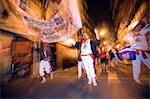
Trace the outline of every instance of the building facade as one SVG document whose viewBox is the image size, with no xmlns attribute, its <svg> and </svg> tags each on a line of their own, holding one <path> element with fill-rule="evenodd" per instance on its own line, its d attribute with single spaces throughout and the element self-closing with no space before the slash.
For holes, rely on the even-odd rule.
<svg viewBox="0 0 150 99">
<path fill-rule="evenodd" d="M 149 2 L 146 0 L 111 0 L 111 5 L 110 9 L 112 10 L 112 18 L 114 21 L 115 25 L 115 29 L 117 32 L 117 36 L 119 41 L 121 41 L 124 35 L 133 29 L 138 23 L 141 19 L 143 17 L 147 14 L 148 14 L 148 10 Z"/>
</svg>

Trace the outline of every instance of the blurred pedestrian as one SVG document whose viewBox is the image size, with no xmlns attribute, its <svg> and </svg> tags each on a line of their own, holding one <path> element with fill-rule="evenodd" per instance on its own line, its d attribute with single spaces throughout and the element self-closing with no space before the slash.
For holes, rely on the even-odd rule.
<svg viewBox="0 0 150 99">
<path fill-rule="evenodd" d="M 118 65 L 117 67 L 119 59 L 118 58 L 118 51 L 115 47 L 115 46 L 114 42 L 111 47 L 111 50 L 109 52 L 111 63 L 110 62 L 111 67 L 114 67 L 117 71 L 118 69 Z"/>
<path fill-rule="evenodd" d="M 98 31 L 95 27 L 94 29 L 94 33 L 97 35 L 94 35 L 94 37 L 93 42 L 97 42 L 97 43 L 95 43 L 91 44 L 92 49 L 94 57 L 95 61 L 94 59 L 94 63 L 95 69 L 97 64 L 98 66 L 98 55 L 97 51 L 98 53 L 97 49 L 98 43 L 100 44 L 99 42 L 96 41 L 99 40 Z"/>
<path fill-rule="evenodd" d="M 124 42 L 125 41 L 129 41 L 130 44 L 133 49 L 134 47 L 134 49 L 136 52 L 136 60 L 132 60 L 133 76 L 133 77 L 135 81 L 136 82 L 140 84 L 141 84 L 140 79 L 139 81 L 139 77 L 141 69 L 141 62 L 143 62 L 150 70 L 150 51 L 149 51 L 147 42 L 146 37 L 146 35 L 149 31 L 150 33 L 150 26 L 149 24 L 145 24 L 145 28 L 143 25 L 143 23 L 142 25 L 140 21 L 139 24 L 133 29 L 134 30 L 130 32 L 123 37 Z"/>
<path fill-rule="evenodd" d="M 72 46 L 78 49 L 78 79 L 81 79 L 82 75 L 82 69 L 85 69 L 81 58 L 81 41 L 80 41 L 76 43 Z"/>
<path fill-rule="evenodd" d="M 104 47 L 101 46 L 103 45 L 101 45 L 98 52 L 99 52 L 99 62 L 101 63 L 102 67 L 102 72 L 105 73 L 106 73 L 106 68 L 107 60 L 106 55 L 106 51 Z"/>
</svg>

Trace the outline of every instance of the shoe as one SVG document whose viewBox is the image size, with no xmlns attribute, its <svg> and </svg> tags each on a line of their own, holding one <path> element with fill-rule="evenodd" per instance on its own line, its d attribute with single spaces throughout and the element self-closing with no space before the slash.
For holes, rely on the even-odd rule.
<svg viewBox="0 0 150 99">
<path fill-rule="evenodd" d="M 81 78 L 81 76 L 78 76 L 79 81 Z"/>
<path fill-rule="evenodd" d="M 42 84 L 46 82 L 46 81 L 45 77 L 44 77 L 41 83 L 42 83 Z"/>
<path fill-rule="evenodd" d="M 51 79 L 53 79 L 53 73 L 50 74 Z"/>
<path fill-rule="evenodd" d="M 93 86 L 97 86 L 97 82 L 96 82 L 95 78 L 92 78 Z"/>
<path fill-rule="evenodd" d="M 141 85 L 142 85 L 141 81 L 138 79 L 134 79 L 135 82 Z"/>
<path fill-rule="evenodd" d="M 88 84 L 91 85 L 92 83 L 91 79 L 89 79 Z"/>
<path fill-rule="evenodd" d="M 95 83 L 94 81 L 93 86 L 96 87 L 97 85 L 96 81 Z"/>
</svg>

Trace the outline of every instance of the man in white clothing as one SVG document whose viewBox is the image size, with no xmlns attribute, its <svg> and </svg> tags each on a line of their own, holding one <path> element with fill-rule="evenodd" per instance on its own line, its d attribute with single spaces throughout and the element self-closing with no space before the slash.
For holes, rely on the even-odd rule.
<svg viewBox="0 0 150 99">
<path fill-rule="evenodd" d="M 96 77 L 94 67 L 94 61 L 95 59 L 93 53 L 94 52 L 96 51 L 92 49 L 96 49 L 96 46 L 99 45 L 100 41 L 99 40 L 98 33 L 95 33 L 97 38 L 98 39 L 94 41 L 90 40 L 88 34 L 84 32 L 83 35 L 83 37 L 80 44 L 81 44 L 80 47 L 80 52 L 81 50 L 80 54 L 81 60 L 84 66 L 87 76 L 88 80 L 88 84 L 93 84 L 93 86 L 97 86 L 97 83 L 95 77 Z M 78 42 L 75 44 L 74 44 L 75 46 Z"/>
<path fill-rule="evenodd" d="M 150 51 L 148 50 L 148 46 L 146 38 L 146 33 L 150 32 L 150 26 L 146 25 L 145 27 L 141 29 L 142 25 L 140 24 L 138 24 L 134 30 L 123 37 L 124 42 L 125 41 L 129 41 L 130 44 L 132 48 L 134 48 L 136 51 L 136 60 L 134 60 L 132 61 L 133 69 L 133 77 L 136 82 L 140 84 L 142 83 L 140 81 L 139 78 L 141 67 L 141 60 L 150 70 Z"/>
<path fill-rule="evenodd" d="M 78 79 L 81 79 L 82 75 L 82 69 L 84 69 L 83 62 L 82 62 L 80 54 L 81 54 L 81 47 L 80 49 L 81 45 L 81 41 L 76 43 L 74 40 L 73 48 L 74 47 L 78 49 Z"/>
<path fill-rule="evenodd" d="M 85 69 L 82 61 L 78 60 L 78 79 L 81 79 L 82 75 L 82 69 Z"/>
<path fill-rule="evenodd" d="M 48 44 L 43 44 L 42 48 L 44 49 L 37 49 L 38 53 L 39 51 L 40 57 L 39 71 L 39 73 L 42 79 L 42 83 L 45 83 L 46 82 L 45 73 L 45 72 L 51 76 L 51 80 L 53 76 L 52 72 L 51 74 L 52 69 L 50 63 L 50 61 L 51 53 L 49 49 Z"/>
</svg>

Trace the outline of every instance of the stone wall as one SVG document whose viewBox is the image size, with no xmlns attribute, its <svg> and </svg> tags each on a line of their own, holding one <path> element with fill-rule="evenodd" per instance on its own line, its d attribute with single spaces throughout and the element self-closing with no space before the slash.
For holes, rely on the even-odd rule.
<svg viewBox="0 0 150 99">
<path fill-rule="evenodd" d="M 14 35 L 8 32 L 0 30 L 0 80 L 3 84 L 4 83 L 8 81 L 7 74 L 9 71 L 11 64 L 12 60 L 11 47 L 12 41 L 14 37 Z"/>
<path fill-rule="evenodd" d="M 78 58 L 77 50 L 72 48 L 67 47 L 59 43 L 57 43 L 56 46 L 56 50 L 57 64 L 58 69 L 59 68 L 63 68 L 63 69 L 71 67 L 76 65 L 77 63 L 77 56 Z"/>
</svg>

